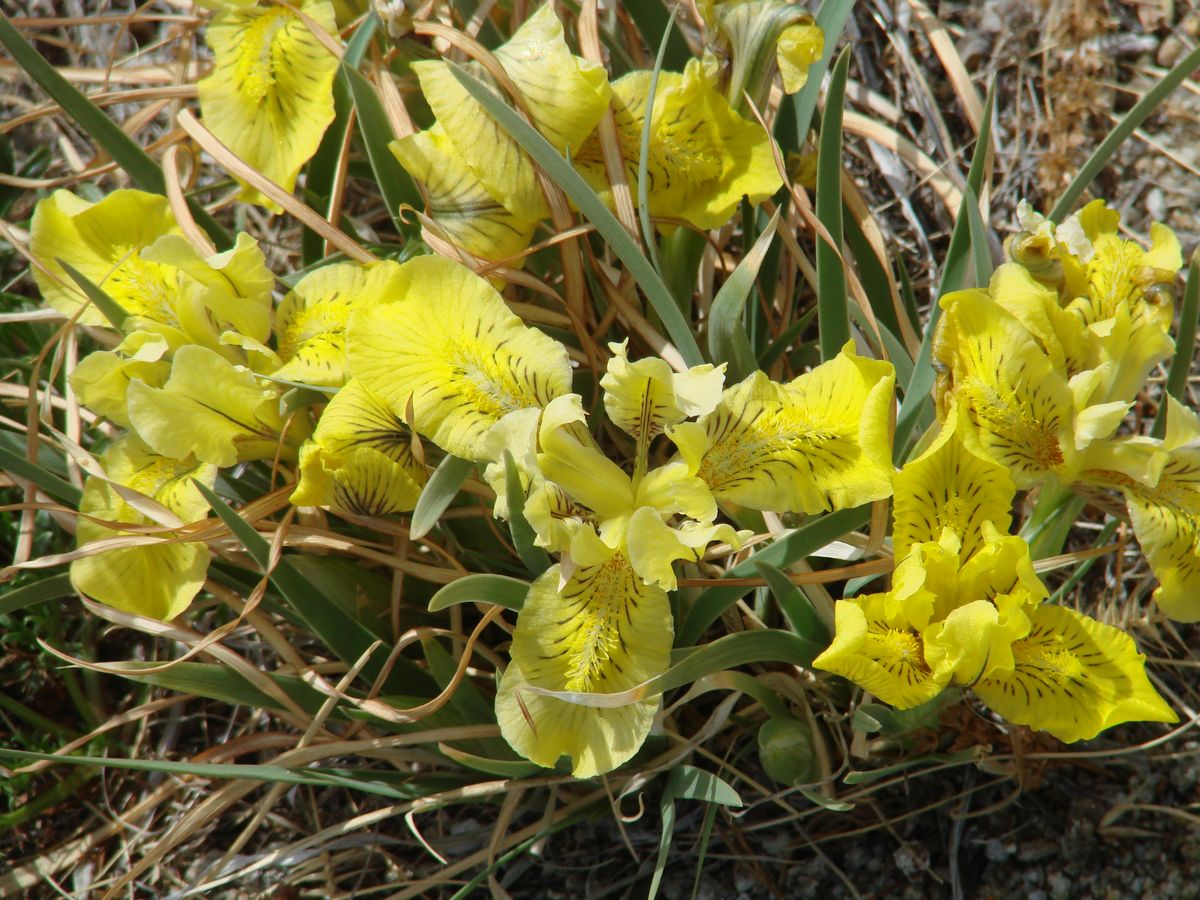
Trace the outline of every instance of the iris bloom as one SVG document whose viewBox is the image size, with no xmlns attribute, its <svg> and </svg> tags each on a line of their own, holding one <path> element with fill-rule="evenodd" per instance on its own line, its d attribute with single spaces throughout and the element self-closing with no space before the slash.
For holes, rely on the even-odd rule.
<svg viewBox="0 0 1200 900">
<path fill-rule="evenodd" d="M 794 93 L 802 89 L 807 81 L 809 67 L 822 56 L 824 45 L 824 34 L 807 11 L 798 4 L 784 0 L 699 0 L 697 7 L 709 31 L 709 40 L 732 59 L 732 70 L 727 95 L 736 108 L 742 103 L 742 91 L 747 92 L 757 107 L 762 107 L 775 71 L 779 70 L 785 93 Z"/>
<path fill-rule="evenodd" d="M 1005 534 L 1015 487 L 1004 468 L 973 449 L 959 436 L 969 425 L 955 411 L 925 454 L 906 465 L 896 479 L 895 545 L 899 559 L 890 591 L 837 602 L 835 639 L 813 666 L 845 676 L 897 708 L 909 708 L 931 700 L 950 683 L 970 687 L 982 701 L 1009 721 L 1044 730 L 1067 742 L 1091 738 L 1104 729 L 1131 720 L 1175 722 L 1175 714 L 1154 690 L 1144 672 L 1144 660 L 1126 633 L 1067 608 L 1045 603 L 1048 593 L 1033 569 L 1027 545 L 1021 538 Z"/>
<path fill-rule="evenodd" d="M 888 424 L 892 367 L 853 356 L 848 347 L 838 358 L 774 391 L 762 374 L 721 392 L 722 371 L 706 365 L 675 374 L 660 359 L 628 360 L 625 345 L 612 345 L 613 356 L 601 384 L 608 418 L 635 441 L 631 476 L 607 458 L 581 427 L 583 415 L 577 396 L 559 397 L 542 414 L 534 441 L 527 430 L 499 425 L 495 433 L 520 438 L 510 456 L 520 468 L 533 468 L 523 479 L 529 490 L 524 509 L 541 545 L 562 554 L 563 564 L 534 584 L 516 625 L 510 666 L 501 680 L 496 709 L 505 737 L 522 755 L 548 767 L 564 754 L 572 757 L 574 772 L 581 777 L 614 768 L 638 750 L 651 725 L 656 701 L 642 697 L 622 706 L 594 705 L 582 695 L 628 691 L 666 670 L 672 627 L 665 591 L 676 589 L 675 561 L 698 559 L 715 540 L 738 547 L 747 535 L 715 520 L 718 497 L 763 509 L 798 511 L 841 507 L 887 496 L 892 488 Z M 659 434 L 676 444 L 677 456 L 650 469 L 646 450 Z"/>
<path fill-rule="evenodd" d="M 660 72 L 651 113 L 649 154 L 647 160 L 647 194 L 651 215 L 680 218 L 703 230 L 725 225 L 745 195 L 753 205 L 774 194 L 782 183 L 774 162 L 771 138 L 760 125 L 739 115 L 715 86 L 715 75 L 699 60 L 692 59 L 682 73 Z M 635 70 L 612 84 L 616 127 L 629 183 L 636 197 L 641 138 L 648 102 L 651 72 Z M 581 147 L 572 161 L 599 196 L 611 204 L 611 189 L 597 133 Z"/>
<path fill-rule="evenodd" d="M 962 435 L 981 452 L 1008 469 L 1017 487 L 1026 490 L 1054 476 L 1062 484 L 1075 483 L 1083 470 L 1101 466 L 1114 467 L 1139 480 L 1153 480 L 1158 463 L 1153 448 L 1140 442 L 1114 441 L 1113 436 L 1128 410 L 1131 400 L 1095 402 L 1098 386 L 1110 370 L 1106 368 L 1083 370 L 1068 379 L 1020 321 L 985 291 L 969 290 L 948 294 L 940 300 L 944 312 L 934 344 L 934 360 L 941 366 L 940 401 L 943 414 L 953 405 L 961 408 L 970 426 Z"/>
<path fill-rule="evenodd" d="M 392 150 L 409 173 L 427 187 L 431 214 L 452 241 L 475 256 L 492 259 L 514 255 L 526 247 L 537 222 L 550 214 L 531 159 L 456 79 L 446 61 L 438 60 L 413 63 L 412 68 L 438 121 L 432 128 L 393 143 Z M 505 44 L 494 50 L 495 58 L 519 92 L 522 105 L 535 128 L 561 153 L 574 154 L 608 107 L 611 91 L 603 67 L 571 54 L 551 4 L 544 5 L 531 15 Z M 471 65 L 472 75 L 491 81 L 480 66 Z"/>
<path fill-rule="evenodd" d="M 209 507 L 192 480 L 213 487 L 217 468 L 190 458 L 179 460 L 158 456 L 133 435 L 116 442 L 99 458 L 108 480 L 90 475 L 85 484 L 76 532 L 79 546 L 132 533 L 100 522 L 139 525 L 190 523 L 206 517 Z M 211 554 L 206 544 L 195 542 L 163 542 L 107 550 L 73 561 L 70 568 L 71 583 L 78 592 L 115 608 L 163 620 L 173 619 L 187 608 L 204 583 Z M 157 503 L 165 514 L 156 521 L 129 504 L 135 494 Z"/>
<path fill-rule="evenodd" d="M 635 440 L 633 475 L 627 474 L 596 447 L 582 425 L 585 419 L 578 394 L 556 398 L 541 415 L 535 444 L 509 457 L 534 466 L 524 479 L 533 488 L 525 506 L 541 546 L 562 553 L 564 562 L 543 575 L 532 587 L 514 630 L 512 662 L 501 679 L 496 712 L 506 739 L 522 756 L 549 767 L 562 755 L 571 756 L 576 776 L 585 777 L 617 767 L 636 752 L 648 732 L 658 704 L 654 698 L 608 709 L 576 704 L 543 692 L 608 693 L 629 690 L 667 669 L 674 630 L 666 591 L 676 589 L 675 560 L 697 560 L 712 541 L 726 541 L 737 547 L 747 535 L 715 521 L 717 502 L 691 466 L 680 458 L 651 469 L 648 462 L 649 445 L 661 433 L 670 436 L 686 417 L 707 414 L 719 400 L 723 371 L 707 364 L 676 375 L 659 359 L 628 360 L 625 345 L 612 344 L 613 357 L 601 382 L 609 420 Z M 496 434 L 528 436 L 501 423 Z"/>
<path fill-rule="evenodd" d="M 993 297 L 1021 321 L 1068 379 L 1086 370 L 1095 370 L 1088 400 L 1091 404 L 1133 400 L 1153 367 L 1170 356 L 1174 346 L 1169 334 L 1173 309 L 1172 284 L 1182 263 L 1180 244 L 1169 228 L 1156 222 L 1151 227 L 1151 247 L 1147 250 L 1135 241 L 1118 236 L 1119 216 L 1097 199 L 1057 228 L 1026 208 L 1021 219 L 1026 229 L 1008 244 L 1013 261 L 998 268 L 989 287 Z"/>
<path fill-rule="evenodd" d="M 219 10 L 206 32 L 206 40 L 214 55 L 214 71 L 197 84 L 204 123 L 231 151 L 286 191 L 292 190 L 301 167 L 312 157 L 335 114 L 332 87 L 339 60 L 323 45 L 297 10 L 336 41 L 335 13 L 329 0 L 303 0 L 294 5 L 210 1 L 206 4 Z M 279 212 L 279 206 L 244 184 L 241 198 Z"/>
</svg>

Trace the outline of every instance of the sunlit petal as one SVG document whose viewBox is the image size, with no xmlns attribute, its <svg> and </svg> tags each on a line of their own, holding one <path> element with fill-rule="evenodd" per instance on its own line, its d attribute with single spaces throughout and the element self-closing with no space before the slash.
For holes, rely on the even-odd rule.
<svg viewBox="0 0 1200 900">
<path fill-rule="evenodd" d="M 523 689 L 530 685 L 558 691 L 610 693 L 627 690 L 667 670 L 673 638 L 672 616 L 665 591 L 643 583 L 619 552 L 600 565 L 579 567 L 559 590 L 560 568 L 552 567 L 533 584 L 521 610 L 513 636 L 512 661 L 501 680 L 496 703 L 497 718 L 505 739 L 523 756 L 543 766 L 552 767 L 562 755 L 571 756 L 573 773 L 578 777 L 588 777 L 617 768 L 637 752 L 646 737 L 658 706 L 658 699 L 637 701 L 617 708 L 597 708 L 573 704 Z"/>
<path fill-rule="evenodd" d="M 285 5 L 267 5 L 228 9 L 219 13 L 208 27 L 205 39 L 214 52 L 214 71 L 197 85 L 205 125 L 232 151 L 266 177 L 290 193 L 301 168 L 316 151 L 325 131 L 335 116 L 332 83 L 339 63 L 295 10 Z M 305 16 L 337 41 L 334 10 L 328 0 L 303 0 L 295 5 Z M 254 189 L 244 186 L 242 198 L 277 212 L 281 209 Z"/>
<path fill-rule="evenodd" d="M 996 672 L 974 685 L 974 691 L 988 706 L 1009 721 L 1048 732 L 1066 742 L 1089 739 L 1105 729 L 1128 721 L 1175 722 L 1178 718 L 1153 687 L 1145 674 L 1145 658 L 1138 652 L 1131 637 L 1119 629 L 1099 622 L 1074 610 L 1054 605 L 1041 605 L 1032 615 L 1032 631 L 1012 646 L 1015 663 L 1013 672 Z"/>
<path fill-rule="evenodd" d="M 415 429 L 455 456 L 471 459 L 485 459 L 483 442 L 489 430 L 508 413 L 518 409 L 544 406 L 553 398 L 569 392 L 571 373 L 565 348 L 545 334 L 522 323 L 487 282 L 455 261 L 424 255 L 401 265 L 396 301 L 357 308 L 350 317 L 347 339 L 350 372 L 403 416 L 411 400 Z"/>
</svg>

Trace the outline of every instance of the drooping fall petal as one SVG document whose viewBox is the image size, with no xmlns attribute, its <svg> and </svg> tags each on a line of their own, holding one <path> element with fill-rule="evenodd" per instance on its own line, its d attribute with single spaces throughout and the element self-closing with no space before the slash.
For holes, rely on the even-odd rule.
<svg viewBox="0 0 1200 900">
<path fill-rule="evenodd" d="M 1152 686 L 1144 671 L 1145 658 L 1138 652 L 1131 637 L 1116 627 L 1103 624 L 1072 609 L 1054 605 L 1042 605 L 1033 612 L 1031 632 L 1012 646 L 1015 663 L 1013 672 L 996 672 L 975 684 L 973 689 L 983 702 L 1009 721 L 1045 731 L 1066 742 L 1089 739 L 1105 729 L 1128 721 L 1175 722 L 1178 718 Z"/>
<path fill-rule="evenodd" d="M 325 506 L 362 515 L 381 516 L 414 509 L 426 479 L 425 468 L 418 464 L 412 453 L 412 435 L 386 404 L 356 380 L 350 380 L 332 399 L 322 414 L 312 439 L 300 449 L 300 481 L 290 499 L 296 505 Z"/>
<path fill-rule="evenodd" d="M 397 301 L 364 307 L 353 312 L 346 332 L 350 373 L 387 402 L 396 414 L 403 417 L 411 398 L 414 428 L 452 454 L 469 459 L 484 459 L 483 441 L 491 427 L 512 410 L 544 406 L 555 397 L 569 392 L 571 375 L 565 347 L 541 332 L 524 325 L 507 307 L 498 293 L 484 280 L 461 265 L 445 258 L 424 256 L 401 265 Z"/>
<path fill-rule="evenodd" d="M 163 620 L 173 619 L 187 608 L 204 583 L 210 555 L 207 545 L 198 542 L 156 543 L 111 549 L 73 561 L 70 570 L 71 581 L 77 591 L 115 608 Z M 204 517 L 209 507 L 193 484 L 193 478 L 212 488 L 217 468 L 190 460 L 177 460 L 156 455 L 133 436 L 114 443 L 100 458 L 108 479 L 157 501 L 185 524 Z M 89 520 L 87 515 L 108 522 L 136 525 L 152 524 L 151 520 L 131 507 L 109 482 L 97 477 L 89 477 L 84 487 L 76 536 L 79 547 L 126 533 Z"/>
<path fill-rule="evenodd" d="M 1154 594 L 1155 601 L 1171 619 L 1184 622 L 1200 621 L 1200 449 L 1195 442 L 1200 423 L 1194 413 L 1169 397 L 1167 447 L 1167 459 L 1157 482 L 1153 487 L 1131 480 L 1121 483 L 1134 531 L 1155 575 L 1160 583 Z"/>
<path fill-rule="evenodd" d="M 287 192 L 292 190 L 301 167 L 312 157 L 335 114 L 332 85 L 339 61 L 320 41 L 297 11 L 285 5 L 256 5 L 219 11 L 207 30 L 206 39 L 214 54 L 214 72 L 197 84 L 205 125 L 234 153 Z M 337 41 L 334 8 L 328 0 L 302 0 L 296 8 Z M 279 206 L 245 185 L 241 197 L 278 213 Z"/>
<path fill-rule="evenodd" d="M 717 497 L 760 509 L 813 513 L 849 507 L 890 496 L 892 477 L 889 416 L 895 374 L 890 364 L 856 356 L 848 346 L 836 357 L 785 386 L 771 381 L 760 371 L 725 391 L 716 409 L 698 422 L 704 430 L 704 443 L 697 447 L 691 439 L 696 429 L 676 430 L 684 453 L 698 459 L 697 474 Z"/>
<path fill-rule="evenodd" d="M 887 611 L 886 594 L 873 594 L 851 600 L 840 600 L 835 603 L 835 636 L 829 647 L 813 661 L 813 667 L 843 676 L 869 691 L 885 702 L 900 709 L 912 708 L 933 699 L 950 681 L 950 671 L 935 670 L 927 661 L 922 637 L 900 610 Z"/>
<path fill-rule="evenodd" d="M 529 691 L 529 685 L 556 691 L 612 693 L 627 690 L 662 673 L 668 667 L 673 636 L 672 616 L 665 591 L 644 584 L 619 552 L 600 564 L 578 568 L 559 590 L 560 567 L 554 565 L 533 584 L 521 610 L 513 636 L 512 661 L 501 680 L 495 708 L 503 736 L 519 754 L 543 766 L 552 767 L 562 755 L 570 756 L 574 775 L 583 778 L 613 770 L 633 756 L 642 745 L 659 704 L 657 698 L 611 708 L 583 706 Z"/>
</svg>

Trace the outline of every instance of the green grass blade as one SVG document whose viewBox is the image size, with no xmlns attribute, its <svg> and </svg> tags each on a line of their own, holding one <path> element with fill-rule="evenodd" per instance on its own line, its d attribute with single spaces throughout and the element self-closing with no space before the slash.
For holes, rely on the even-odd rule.
<svg viewBox="0 0 1200 900">
<path fill-rule="evenodd" d="M 542 767 L 524 760 L 499 759 L 473 754 L 449 745 L 442 745 L 439 749 L 443 754 L 466 768 L 504 778 L 520 778 L 527 777 L 543 772 Z"/>
<path fill-rule="evenodd" d="M 682 765 L 673 768 L 669 777 L 667 789 L 673 797 L 738 808 L 744 805 L 737 791 L 717 775 L 690 765 Z"/>
<path fill-rule="evenodd" d="M 788 623 L 794 632 L 812 642 L 818 653 L 828 646 L 831 636 L 826 626 L 810 602 L 791 579 L 780 569 L 760 561 L 755 565 L 758 571 L 766 581 Z"/>
<path fill-rule="evenodd" d="M 688 322 L 683 316 L 658 272 L 642 253 L 636 242 L 583 179 L 543 136 L 489 89 L 459 66 L 449 63 L 451 71 L 463 86 L 569 198 L 609 245 L 634 277 L 688 366 L 702 364 L 703 359 Z"/>
<path fill-rule="evenodd" d="M 725 577 L 732 578 L 746 578 L 759 576 L 757 565 L 763 563 L 782 569 L 807 556 L 821 547 L 864 525 L 869 520 L 870 506 L 864 506 L 830 513 L 804 525 L 782 538 L 776 540 L 730 570 Z M 752 588 L 740 586 L 723 586 L 717 585 L 702 592 L 687 612 L 677 632 L 676 646 L 688 646 L 697 642 L 709 626 L 728 608 Z"/>
<path fill-rule="evenodd" d="M 353 103 L 348 79 L 344 72 L 339 72 L 334 82 L 335 119 L 326 130 L 318 149 L 308 164 L 305 191 L 312 205 L 328 217 L 332 211 L 329 204 L 345 137 L 350 121 L 350 113 Z M 370 44 L 379 23 L 377 15 L 372 11 L 355 31 L 345 47 L 342 60 L 344 65 L 357 68 Z M 310 265 L 324 258 L 325 239 L 304 225 L 302 236 L 302 258 L 305 265 Z"/>
<path fill-rule="evenodd" d="M 48 577 L 16 589 L 6 590 L 0 598 L 0 615 L 10 613 L 38 603 L 73 596 L 75 592 L 67 573 Z"/>
<path fill-rule="evenodd" d="M 285 557 L 281 557 L 270 575 L 270 579 L 282 596 L 313 632 L 345 663 L 353 666 L 377 639 L 372 632 L 337 604 L 331 601 L 294 567 Z M 270 545 L 266 539 L 213 491 L 198 481 L 193 482 L 217 515 L 244 546 L 256 563 L 265 571 L 270 562 Z M 379 675 L 390 648 L 384 641 L 362 668 L 363 677 L 369 682 Z M 406 679 L 397 677 L 395 669 L 385 690 L 399 690 Z"/>
<path fill-rule="evenodd" d="M 882 326 L 896 335 L 902 334 L 896 304 L 892 302 L 892 287 L 884 271 L 890 262 L 878 257 L 854 215 L 846 215 L 849 209 L 844 209 L 843 218 L 845 240 L 853 256 L 864 291 L 876 318 Z M 905 350 L 905 357 L 910 355 Z"/>
<path fill-rule="evenodd" d="M 160 662 L 140 661 L 126 661 L 121 664 L 131 670 L 142 668 L 153 670 L 143 674 L 131 671 L 122 676 L 130 680 L 163 688 L 178 693 L 186 693 L 252 709 L 283 711 L 285 707 L 276 699 L 261 691 L 236 672 L 221 665 L 185 661 L 173 663 L 169 668 L 162 669 Z M 271 673 L 265 673 L 301 710 L 314 715 L 325 701 L 325 696 L 298 677 Z"/>
<path fill-rule="evenodd" d="M 848 46 L 841 53 L 834 67 L 827 95 L 819 138 L 816 196 L 816 214 L 835 244 L 831 246 L 822 235 L 817 237 L 816 250 L 819 343 L 822 362 L 835 358 L 850 337 L 847 286 L 841 251 L 843 240 L 843 210 L 841 188 L 842 160 L 842 120 L 850 51 Z"/>
<path fill-rule="evenodd" d="M 121 330 L 129 314 L 101 288 L 61 258 L 56 258 L 56 262 L 60 265 L 67 274 L 117 330 Z"/>
<path fill-rule="evenodd" d="M 648 256 L 655 269 L 661 273 L 662 269 L 657 252 L 657 240 L 656 231 L 651 219 L 649 207 L 648 165 L 650 153 L 650 143 L 653 120 L 654 101 L 669 39 L 675 33 L 673 28 L 664 28 L 654 67 L 651 73 L 639 144 L 639 154 L 637 176 L 637 198 L 639 219 Z"/>
<path fill-rule="evenodd" d="M 1194 72 L 1200 68 L 1200 47 L 1196 47 L 1178 63 L 1137 103 L 1123 116 L 1121 120 L 1105 138 L 1080 169 L 1047 217 L 1055 223 L 1061 223 L 1071 212 L 1076 202 L 1104 167 L 1121 144 L 1157 109 L 1160 104 Z"/>
<path fill-rule="evenodd" d="M 14 451 L 0 443 L 0 469 L 31 482 L 48 495 L 73 507 L 78 507 L 82 494 L 80 489 L 29 460 L 22 454 Z"/>
<path fill-rule="evenodd" d="M 663 61 L 667 34 L 664 34 L 664 39 L 659 49 L 654 68 L 651 73 L 646 104 L 646 110 L 643 120 L 640 138 L 637 180 L 637 198 L 638 214 L 643 240 L 649 260 L 654 268 L 661 273 L 662 269 L 658 256 L 656 230 L 652 222 L 649 209 L 648 165 L 653 117 L 653 105 Z"/>
<path fill-rule="evenodd" d="M 152 193 L 165 194 L 166 183 L 161 167 L 110 118 L 71 84 L 19 33 L 6 16 L 0 13 L 0 44 L 6 48 L 14 61 L 73 119 L 98 143 L 141 189 Z M 195 220 L 208 234 L 219 250 L 232 246 L 232 239 L 196 200 L 189 199 L 188 204 Z"/>
<path fill-rule="evenodd" d="M 763 259 L 774 238 L 780 217 L 778 208 L 763 232 L 723 284 L 714 299 L 711 307 L 708 326 L 708 346 L 710 357 L 714 363 L 728 362 L 727 382 L 732 383 L 741 380 L 757 368 L 757 363 L 743 323 L 743 313 L 746 301 L 752 292 Z"/>
<path fill-rule="evenodd" d="M 160 772 L 204 778 L 231 780 L 236 779 L 326 787 L 341 787 L 398 800 L 411 799 L 411 793 L 403 791 L 377 780 L 378 771 L 365 770 L 350 776 L 342 773 L 355 770 L 332 771 L 315 768 L 294 769 L 270 764 L 220 764 L 106 757 L 71 756 L 20 750 L 0 749 L 0 756 L 21 759 L 48 760 L 56 763 L 142 771 Z"/>
<path fill-rule="evenodd" d="M 1194 355 L 1200 308 L 1200 250 L 1196 250 L 1188 267 L 1176 340 L 1176 348 L 1172 358 L 1165 388 L 1166 394 L 1182 402 L 1186 402 L 1184 395 L 1188 382 Z M 1165 433 L 1167 404 L 1164 397 L 1153 425 L 1152 436 L 1162 438 Z"/>
<path fill-rule="evenodd" d="M 531 585 L 527 582 L 507 576 L 477 572 L 458 579 L 439 589 L 429 601 L 429 610 L 434 612 L 443 610 L 458 604 L 473 602 L 489 603 L 509 609 L 519 611 L 522 607 Z"/>
<path fill-rule="evenodd" d="M 412 539 L 419 539 L 430 532 L 458 492 L 474 465 L 471 461 L 447 455 L 437 467 L 422 491 L 412 515 L 410 526 L 410 535 Z"/>
<path fill-rule="evenodd" d="M 986 289 L 990 281 L 995 266 L 987 236 L 987 228 L 980 213 L 978 199 L 969 184 L 965 189 L 968 202 L 965 203 L 965 211 L 968 217 L 969 238 L 975 286 Z"/>
<path fill-rule="evenodd" d="M 660 799 L 660 811 L 661 829 L 656 860 L 652 878 L 647 895 L 647 900 L 656 900 L 667 863 L 676 823 L 676 811 L 674 798 L 668 789 L 664 791 Z"/>
<path fill-rule="evenodd" d="M 424 202 L 409 174 L 400 164 L 388 146 L 395 137 L 375 89 L 365 77 L 355 69 L 343 63 L 341 69 L 348 82 L 356 110 L 359 129 L 375 179 L 391 217 L 399 233 L 411 239 L 419 234 L 419 226 L 416 221 L 406 222 L 399 216 L 399 206 L 405 204 L 420 209 L 424 209 Z"/>
<path fill-rule="evenodd" d="M 316 152 L 309 162 L 304 187 L 305 197 L 308 204 L 327 218 L 331 212 L 330 201 L 346 132 L 349 126 L 352 103 L 348 81 L 344 74 L 339 72 L 333 83 L 335 118 L 326 131 Z M 319 263 L 325 258 L 325 238 L 304 224 L 301 239 L 302 262 L 305 267 Z"/>
<path fill-rule="evenodd" d="M 951 236 L 938 294 L 939 298 L 962 287 L 973 262 L 971 217 L 968 204 L 978 205 L 978 197 L 982 187 L 989 147 L 995 97 L 995 82 L 989 88 L 980 129 L 969 170 L 961 206 Z M 894 459 L 898 464 L 906 458 L 909 439 L 917 423 L 927 419 L 935 377 L 931 357 L 932 342 L 940 315 L 940 307 L 935 303 L 932 307 L 911 377 L 906 385 L 897 420 L 894 441 Z M 985 240 L 984 233 L 980 230 L 980 240 Z"/>
<path fill-rule="evenodd" d="M 680 33 L 674 18 L 669 8 L 676 5 L 670 0 L 638 0 L 638 2 L 627 3 L 623 6 L 634 22 L 648 46 L 660 45 L 666 50 L 660 50 L 660 56 L 665 66 L 671 70 L 682 71 L 691 57 L 691 53 L 686 42 Z"/>
<path fill-rule="evenodd" d="M 758 367 L 767 372 L 795 341 L 797 337 L 807 329 L 816 315 L 817 310 L 815 306 L 786 328 L 768 345 L 759 359 Z"/>
</svg>

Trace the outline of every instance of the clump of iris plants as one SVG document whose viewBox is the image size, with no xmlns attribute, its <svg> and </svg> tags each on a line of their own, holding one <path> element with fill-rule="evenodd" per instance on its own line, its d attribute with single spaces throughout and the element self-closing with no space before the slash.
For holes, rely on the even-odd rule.
<svg viewBox="0 0 1200 900">
<path fill-rule="evenodd" d="M 217 616 L 266 615 L 275 647 L 290 640 L 350 676 L 328 694 L 385 735 L 452 711 L 440 725 L 490 728 L 486 746 L 439 739 L 430 752 L 465 770 L 588 778 L 679 758 L 663 739 L 665 718 L 719 688 L 753 696 L 765 768 L 787 781 L 816 783 L 809 752 L 824 739 L 797 697 L 817 698 L 845 721 L 874 700 L 899 713 L 964 705 L 999 729 L 1030 728 L 1070 744 L 1127 722 L 1176 723 L 1131 633 L 1066 603 L 1047 574 L 1085 502 L 1129 523 L 1156 581 L 1153 617 L 1200 622 L 1200 416 L 1150 379 L 1176 356 L 1175 319 L 1183 249 L 1169 227 L 1154 223 L 1147 240 L 1128 236 L 1104 199 L 1052 219 L 1023 204 L 1000 266 L 974 286 L 944 291 L 907 346 L 865 295 L 827 278 L 832 220 L 817 217 L 787 173 L 810 147 L 781 148 L 779 117 L 814 102 L 836 44 L 801 7 L 778 0 L 700 2 L 689 59 L 645 69 L 583 37 L 553 4 L 535 4 L 490 46 L 402 4 L 210 2 L 204 34 L 211 55 L 187 129 L 215 158 L 244 162 L 223 185 L 223 203 L 301 219 L 310 230 L 302 264 L 282 267 L 253 227 L 230 234 L 175 195 L 107 184 L 102 192 L 57 190 L 39 200 L 28 230 L 32 275 L 46 304 L 89 340 L 66 380 L 88 423 L 66 450 L 85 477 L 72 520 L 78 549 L 66 559 L 73 591 L 138 623 L 209 621 L 231 588 L 249 598 Z M 798 220 L 826 247 L 816 320 L 802 318 L 814 297 L 756 280 L 773 245 L 776 264 Z M 383 203 L 395 233 L 363 227 L 313 187 L 349 153 L 358 190 Z M 383 595 L 336 599 L 321 593 L 356 569 L 387 574 Z M 823 550 L 836 546 L 864 565 L 823 580 Z M 696 288 L 703 261 L 722 284 L 715 297 Z M 1152 395 L 1159 406 L 1157 432 L 1136 411 Z M 457 661 L 429 636 L 455 634 Z M 772 678 L 751 678 L 749 664 L 767 664 Z M 735 603 L 755 590 L 757 613 Z"/>
</svg>

